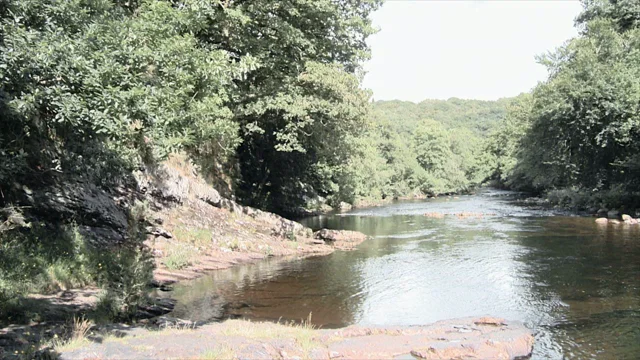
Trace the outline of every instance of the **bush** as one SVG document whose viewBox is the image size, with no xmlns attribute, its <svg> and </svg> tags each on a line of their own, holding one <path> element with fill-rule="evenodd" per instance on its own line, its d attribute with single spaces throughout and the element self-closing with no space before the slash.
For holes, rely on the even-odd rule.
<svg viewBox="0 0 640 360">
<path fill-rule="evenodd" d="M 129 227 L 129 239 L 126 244 L 116 245 L 109 249 L 97 248 L 86 241 L 79 232 L 75 223 L 56 226 L 51 224 L 33 223 L 28 227 L 22 227 L 0 232 L 0 318 L 7 318 L 22 305 L 22 298 L 29 293 L 52 293 L 60 290 L 89 285 L 97 285 L 105 289 L 105 297 L 112 308 L 108 313 L 115 317 L 129 318 L 146 298 L 147 286 L 151 283 L 153 264 L 149 251 L 142 243 L 145 235 L 140 218 L 131 215 Z"/>
</svg>

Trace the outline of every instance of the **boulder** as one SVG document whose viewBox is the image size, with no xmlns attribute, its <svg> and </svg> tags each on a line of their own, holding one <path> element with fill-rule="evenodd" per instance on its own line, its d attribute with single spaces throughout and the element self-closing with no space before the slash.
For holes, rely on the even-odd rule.
<svg viewBox="0 0 640 360">
<path fill-rule="evenodd" d="M 608 223 L 608 219 L 603 217 L 599 218 L 598 218 L 594 221 L 598 224 L 606 225 Z"/>
<path fill-rule="evenodd" d="M 638 224 L 638 220 L 636 219 L 631 218 L 624 220 L 624 222 L 625 224 L 634 225 Z"/>
<path fill-rule="evenodd" d="M 344 202 L 341 202 L 338 207 L 339 210 L 342 211 L 348 211 L 352 209 L 352 205 L 348 203 Z"/>
<path fill-rule="evenodd" d="M 350 249 L 356 246 L 366 240 L 368 238 L 365 234 L 355 231 L 322 229 L 314 233 L 314 238 L 321 240 L 337 248 Z"/>
<path fill-rule="evenodd" d="M 607 217 L 608 209 L 605 208 L 601 208 L 596 211 L 596 216 L 601 218 L 602 217 Z"/>
<path fill-rule="evenodd" d="M 197 198 L 211 205 L 216 207 L 220 207 L 220 205 L 222 198 L 217 190 L 205 183 L 193 182 L 191 185 L 191 190 Z"/>
<path fill-rule="evenodd" d="M 622 220 L 626 222 L 626 221 L 633 220 L 633 219 L 630 215 L 626 214 L 624 214 L 621 216 Z"/>
<path fill-rule="evenodd" d="M 611 219 L 607 222 L 610 224 L 617 225 L 621 224 L 621 221 L 616 219 Z"/>
</svg>

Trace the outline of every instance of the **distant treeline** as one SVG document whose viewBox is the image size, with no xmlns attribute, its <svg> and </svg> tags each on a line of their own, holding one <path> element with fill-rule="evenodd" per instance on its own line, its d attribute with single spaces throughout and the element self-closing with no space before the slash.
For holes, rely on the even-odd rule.
<svg viewBox="0 0 640 360">
<path fill-rule="evenodd" d="M 361 174 L 356 197 L 369 198 L 400 197 L 414 194 L 435 195 L 449 193 L 465 192 L 482 183 L 490 174 L 493 167 L 485 150 L 488 145 L 486 139 L 488 135 L 504 117 L 511 99 L 503 99 L 496 101 L 467 100 L 452 98 L 448 100 L 427 100 L 417 103 L 398 101 L 378 101 L 373 103 L 370 126 L 362 139 L 363 144 L 359 158 L 354 163 L 354 171 Z"/>
</svg>

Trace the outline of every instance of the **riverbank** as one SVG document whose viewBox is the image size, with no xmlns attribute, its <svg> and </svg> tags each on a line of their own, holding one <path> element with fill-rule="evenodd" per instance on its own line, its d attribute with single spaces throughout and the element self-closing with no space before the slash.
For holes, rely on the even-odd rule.
<svg viewBox="0 0 640 360">
<path fill-rule="evenodd" d="M 300 224 L 277 215 L 241 205 L 222 197 L 201 178 L 191 163 L 182 158 L 175 157 L 157 169 L 137 174 L 137 197 L 142 209 L 140 217 L 146 222 L 144 247 L 154 265 L 152 285 L 166 291 L 175 282 L 197 278 L 209 272 L 272 257 L 292 257 L 297 258 L 326 255 L 334 251 L 352 249 L 367 238 L 364 234 L 354 232 L 320 231 L 316 233 Z M 62 283 L 56 283 L 57 290 L 28 295 L 21 299 L 21 307 L 9 311 L 8 325 L 0 330 L 0 344 L 5 356 L 19 357 L 25 354 L 43 353 L 74 336 L 72 322 L 77 318 L 102 324 L 101 328 L 114 326 L 98 309 L 105 290 L 93 286 L 78 288 L 72 288 Z M 85 196 L 72 199 L 78 209 L 91 209 L 94 222 L 100 224 L 121 214 L 112 212 L 119 206 L 96 206 L 113 201 L 106 197 L 94 198 Z M 151 299 L 135 311 L 133 322 L 149 323 L 149 319 L 168 312 L 174 307 L 171 301 Z M 109 251 L 110 239 L 97 236 L 97 243 L 104 244 L 104 251 Z M 105 232 L 92 230 L 91 237 Z M 12 321 L 12 315 L 21 320 Z"/>
<path fill-rule="evenodd" d="M 234 320 L 194 327 L 187 326 L 156 331 L 138 328 L 123 329 L 120 337 L 89 336 L 69 346 L 60 348 L 60 359 L 108 359 L 137 358 L 228 359 L 391 359 L 402 355 L 430 359 L 471 357 L 475 358 L 512 359 L 529 355 L 533 345 L 533 336 L 522 324 L 495 318 L 484 317 L 447 320 L 424 326 L 383 328 L 352 326 L 337 330 L 315 329 L 307 323 L 297 325 L 291 324 L 257 323 L 241 320 Z"/>
</svg>

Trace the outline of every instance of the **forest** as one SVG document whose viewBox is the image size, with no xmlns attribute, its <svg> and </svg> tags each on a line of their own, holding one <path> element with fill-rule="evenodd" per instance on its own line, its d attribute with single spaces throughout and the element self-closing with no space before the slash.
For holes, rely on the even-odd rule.
<svg viewBox="0 0 640 360">
<path fill-rule="evenodd" d="M 495 101 L 452 99 L 419 102 L 372 101 L 370 92 L 361 88 L 362 64 L 371 56 L 366 39 L 375 32 L 369 15 L 381 6 L 382 0 L 68 0 L 0 0 L 0 207 L 3 215 L 0 230 L 0 302 L 11 300 L 16 293 L 34 290 L 31 280 L 58 265 L 58 271 L 84 268 L 79 283 L 96 283 L 114 290 L 121 309 L 141 296 L 140 283 L 148 280 L 148 264 L 139 246 L 124 247 L 107 271 L 96 253 L 86 252 L 73 225 L 82 215 L 72 212 L 40 223 L 43 213 L 29 201 L 32 192 L 81 181 L 101 189 L 135 188 L 134 172 L 164 161 L 170 154 L 185 153 L 220 192 L 243 204 L 289 216 L 318 198 L 329 206 L 417 195 L 426 196 L 467 192 L 488 182 L 547 196 L 566 206 L 640 207 L 640 49 L 640 3 L 632 0 L 584 0 L 584 11 L 575 22 L 581 35 L 538 59 L 548 68 L 549 78 L 527 94 Z M 51 234 L 73 240 L 63 249 L 40 239 Z M 131 241 L 137 238 L 135 207 L 130 208 Z"/>
<path fill-rule="evenodd" d="M 581 35 L 567 41 L 563 46 L 539 57 L 539 62 L 547 67 L 549 78 L 531 91 L 516 98 L 496 131 L 492 134 L 488 152 L 494 165 L 491 177 L 508 187 L 546 195 L 554 203 L 579 209 L 618 208 L 635 209 L 639 207 L 640 183 L 638 179 L 640 168 L 639 146 L 640 126 L 640 3 L 632 0 L 606 1 L 584 1 L 584 10 L 575 21 Z"/>
</svg>

